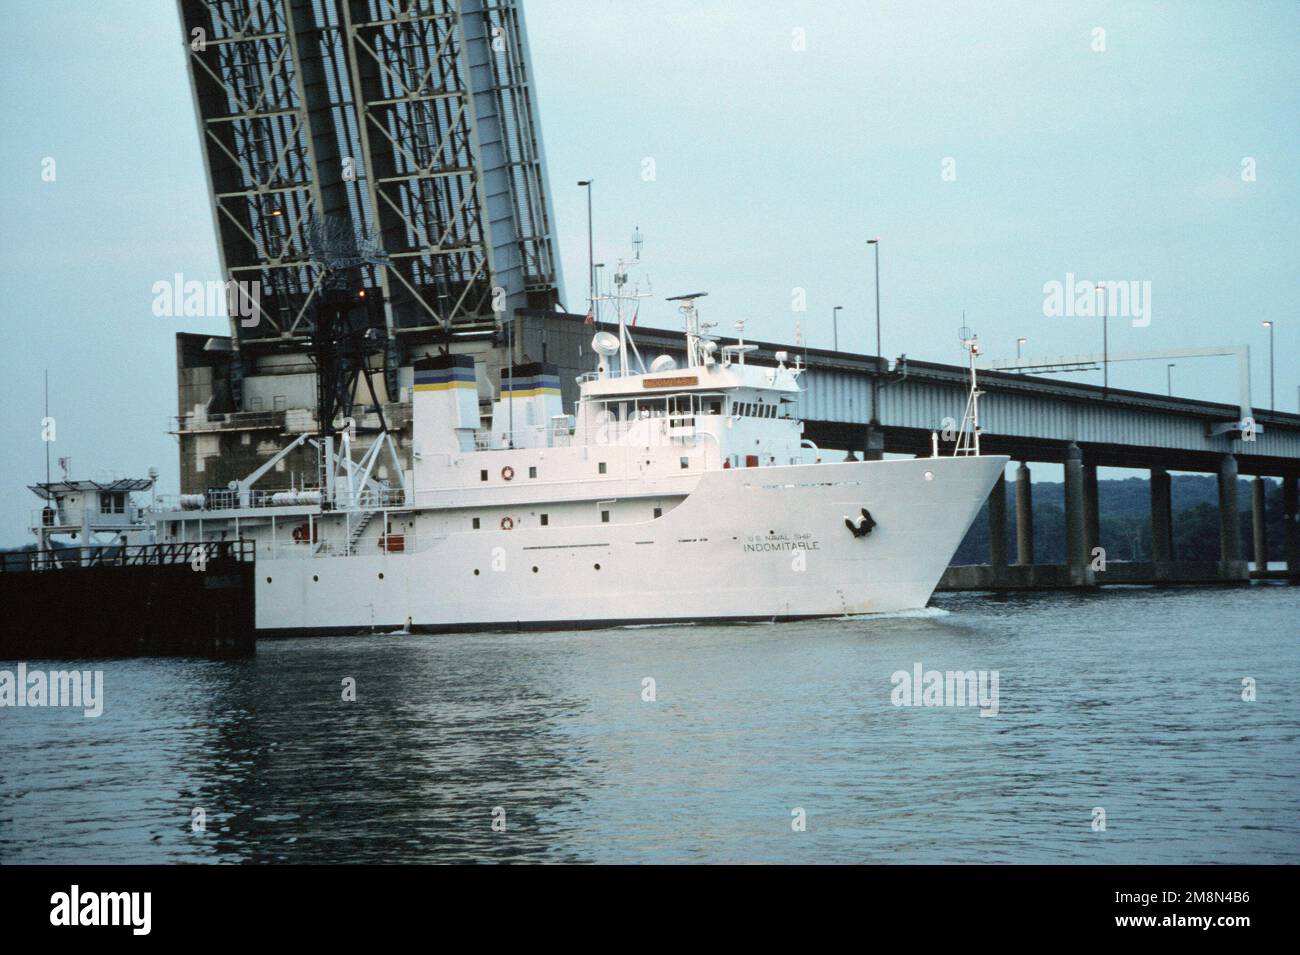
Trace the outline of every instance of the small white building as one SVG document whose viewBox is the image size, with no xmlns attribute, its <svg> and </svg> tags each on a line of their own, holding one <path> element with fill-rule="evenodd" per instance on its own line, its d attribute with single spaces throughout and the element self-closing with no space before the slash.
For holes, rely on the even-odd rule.
<svg viewBox="0 0 1300 955">
<path fill-rule="evenodd" d="M 131 478 L 102 482 L 86 480 L 62 480 L 35 484 L 29 488 L 46 503 L 34 516 L 31 529 L 38 539 L 38 552 L 52 550 L 54 543 L 85 548 L 136 546 L 153 542 L 153 524 L 147 521 L 149 501 L 143 502 L 135 496 L 153 491 L 157 475 L 152 470 L 148 478 Z"/>
</svg>

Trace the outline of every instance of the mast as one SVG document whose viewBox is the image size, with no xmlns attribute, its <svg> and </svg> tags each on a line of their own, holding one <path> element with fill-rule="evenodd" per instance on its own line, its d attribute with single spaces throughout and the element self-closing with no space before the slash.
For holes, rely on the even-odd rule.
<svg viewBox="0 0 1300 955">
<path fill-rule="evenodd" d="M 978 399 L 982 393 L 978 386 L 976 367 L 976 361 L 980 351 L 977 337 L 964 323 L 959 333 L 963 347 L 967 350 L 969 357 L 970 386 L 961 428 L 953 455 L 980 455 L 980 430 L 978 414 Z"/>
<path fill-rule="evenodd" d="M 685 331 L 688 368 L 698 367 L 701 363 L 699 357 L 700 329 L 697 310 L 694 303 L 696 299 L 706 296 L 707 292 L 699 292 L 686 295 L 671 297 L 666 301 L 682 302 L 678 309 L 683 313 L 685 321 Z"/>
<path fill-rule="evenodd" d="M 618 325 L 620 377 L 631 374 L 629 343 L 635 351 L 635 343 L 631 341 L 627 329 L 626 322 L 625 301 L 629 299 L 635 300 L 650 297 L 653 293 L 649 291 L 641 292 L 639 282 L 630 294 L 625 291 L 628 281 L 628 266 L 640 264 L 640 249 L 643 241 L 638 228 L 634 230 L 633 240 L 634 256 L 631 261 L 620 258 L 613 278 L 615 291 L 611 297 L 614 301 Z"/>
<path fill-rule="evenodd" d="M 614 276 L 616 317 L 618 322 L 619 341 L 620 377 L 626 377 L 629 372 L 629 367 L 623 293 L 623 287 L 626 282 L 625 262 L 619 259 L 618 268 Z"/>
<path fill-rule="evenodd" d="M 46 516 L 52 507 L 52 492 L 50 488 L 51 478 L 50 451 L 51 437 L 50 430 L 48 376 L 48 367 L 44 372 L 44 415 L 42 436 L 45 447 L 45 459 L 46 493 L 45 502 L 42 509 L 40 527 L 37 533 L 38 543 L 38 552 L 44 554 L 48 549 L 48 526 L 54 525 L 54 518 L 50 519 L 48 525 Z"/>
<path fill-rule="evenodd" d="M 46 484 L 48 485 L 51 479 L 50 452 L 50 445 L 51 441 L 47 432 L 43 435 L 45 447 L 45 466 Z M 48 377 L 48 367 L 44 373 L 44 416 L 46 428 L 48 430 L 49 422 L 49 400 Z"/>
</svg>

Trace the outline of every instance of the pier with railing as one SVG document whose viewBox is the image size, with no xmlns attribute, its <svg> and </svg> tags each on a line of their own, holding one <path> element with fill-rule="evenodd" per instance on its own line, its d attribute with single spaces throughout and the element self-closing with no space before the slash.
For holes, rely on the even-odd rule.
<svg viewBox="0 0 1300 955">
<path fill-rule="evenodd" d="M 249 656 L 255 652 L 255 602 L 252 542 L 234 540 L 178 544 L 66 546 L 0 555 L 0 604 L 5 607 L 6 625 L 0 629 L 0 659 L 61 659 L 141 656 L 199 656 L 219 658 Z"/>
</svg>

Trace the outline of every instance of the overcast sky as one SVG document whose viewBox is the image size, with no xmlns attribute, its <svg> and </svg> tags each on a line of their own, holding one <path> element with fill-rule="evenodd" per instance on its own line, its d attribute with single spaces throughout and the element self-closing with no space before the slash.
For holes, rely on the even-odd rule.
<svg viewBox="0 0 1300 955">
<path fill-rule="evenodd" d="M 1150 282 L 1151 323 L 1111 322 L 1112 350 L 1250 344 L 1256 406 L 1268 405 L 1267 336 L 1260 320 L 1275 320 L 1277 407 L 1296 412 L 1300 345 L 1300 188 L 1300 3 L 1084 3 L 668 2 L 528 0 L 525 6 L 569 308 L 581 311 L 586 293 L 586 205 L 577 179 L 595 177 L 596 257 L 613 265 L 639 225 L 656 298 L 643 307 L 640 323 L 677 328 L 678 316 L 662 297 L 707 289 L 705 316 L 725 330 L 742 317 L 755 337 L 792 342 L 798 320 L 810 345 L 831 346 L 831 307 L 841 305 L 841 348 L 866 352 L 873 338 L 874 297 L 866 237 L 881 236 L 881 302 L 885 353 L 953 363 L 962 359 L 956 335 L 963 311 L 992 356 L 1013 356 L 1017 336 L 1028 338 L 1027 355 L 1100 350 L 1099 319 L 1044 315 L 1044 283 L 1076 278 Z M 0 0 L 6 31 L 0 147 L 0 267 L 7 299 L 0 321 L 6 415 L 0 416 L 0 544 L 19 543 L 37 499 L 24 489 L 43 474 L 41 375 L 50 368 L 59 455 L 71 455 L 78 476 L 139 474 L 157 464 L 166 491 L 176 490 L 176 443 L 164 433 L 175 408 L 174 335 L 178 330 L 226 333 L 225 321 L 155 318 L 151 285 L 178 272 L 201 281 L 220 277 L 175 3 L 164 0 Z M 1173 373 L 1176 394 L 1234 402 L 1236 369 L 1230 359 L 1180 360 Z M 1165 360 L 1111 367 L 1112 385 L 1164 392 Z M 55 181 L 41 178 L 46 158 L 55 159 Z"/>
</svg>

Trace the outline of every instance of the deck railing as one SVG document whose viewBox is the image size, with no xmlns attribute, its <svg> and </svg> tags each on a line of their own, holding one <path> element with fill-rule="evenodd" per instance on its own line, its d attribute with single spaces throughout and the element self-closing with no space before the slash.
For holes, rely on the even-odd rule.
<svg viewBox="0 0 1300 955">
<path fill-rule="evenodd" d="M 107 545 L 95 544 L 77 547 L 62 547 L 46 551 L 33 550 L 0 554 L 0 572 L 21 572 L 71 569 L 85 567 L 131 566 L 157 566 L 175 564 L 205 564 L 212 561 L 250 561 L 254 559 L 254 544 L 251 540 L 239 539 L 225 541 L 183 542 L 143 545 Z"/>
</svg>

